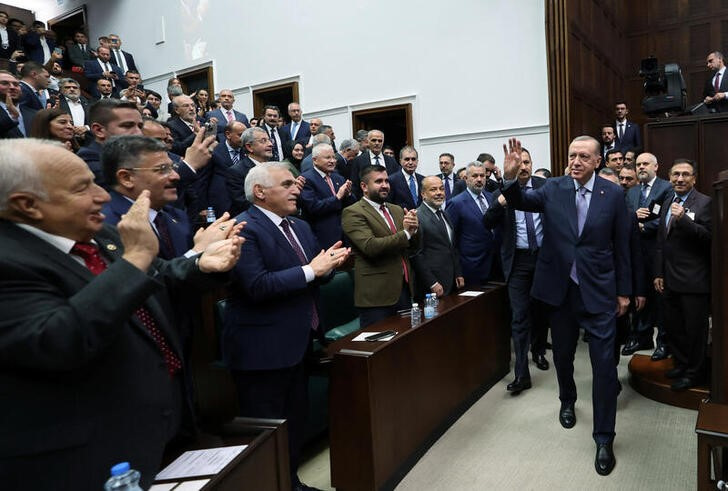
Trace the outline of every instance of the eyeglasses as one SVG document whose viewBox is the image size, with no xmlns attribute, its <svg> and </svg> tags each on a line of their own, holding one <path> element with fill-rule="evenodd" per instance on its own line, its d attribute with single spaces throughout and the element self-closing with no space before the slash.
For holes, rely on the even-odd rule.
<svg viewBox="0 0 728 491">
<path fill-rule="evenodd" d="M 177 171 L 180 165 L 176 163 L 172 163 L 170 164 L 162 164 L 158 166 L 153 167 L 139 168 L 128 168 L 131 170 L 148 170 L 159 174 L 163 176 L 166 176 L 170 174 L 174 171 Z"/>
<path fill-rule="evenodd" d="M 271 141 L 270 138 L 266 137 L 262 137 L 264 138 L 259 138 L 254 140 L 255 142 L 263 144 L 267 143 Z"/>
</svg>

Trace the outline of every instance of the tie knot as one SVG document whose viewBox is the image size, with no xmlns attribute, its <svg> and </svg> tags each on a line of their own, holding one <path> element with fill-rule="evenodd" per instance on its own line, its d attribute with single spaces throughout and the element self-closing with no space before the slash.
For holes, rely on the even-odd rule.
<svg viewBox="0 0 728 491">
<path fill-rule="evenodd" d="M 675 196 L 673 200 L 674 203 L 679 203 L 683 200 L 682 199 L 680 196 L 676 195 Z"/>
<path fill-rule="evenodd" d="M 280 225 L 285 231 L 288 231 L 290 229 L 290 225 L 287 219 L 283 219 Z"/>
<path fill-rule="evenodd" d="M 578 191 L 581 197 L 585 197 L 588 190 L 586 187 L 582 186 L 580 187 L 579 187 Z"/>
<path fill-rule="evenodd" d="M 88 243 L 76 242 L 72 248 L 71 252 L 83 258 L 91 257 L 98 254 L 98 248 L 94 244 Z"/>
</svg>

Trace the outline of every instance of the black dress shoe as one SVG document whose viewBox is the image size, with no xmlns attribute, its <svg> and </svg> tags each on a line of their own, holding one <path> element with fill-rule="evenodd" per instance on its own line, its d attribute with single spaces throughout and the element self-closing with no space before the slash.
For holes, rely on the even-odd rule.
<svg viewBox="0 0 728 491">
<path fill-rule="evenodd" d="M 532 386 L 530 378 L 522 378 L 516 377 L 516 379 L 511 383 L 507 385 L 507 391 L 514 395 L 518 395 L 524 390 L 530 389 Z"/>
<path fill-rule="evenodd" d="M 653 353 L 651 357 L 652 362 L 653 361 L 657 361 L 665 359 L 668 357 L 668 351 L 665 345 L 663 344 L 659 344 Z"/>
<path fill-rule="evenodd" d="M 534 354 L 533 356 L 533 360 L 539 370 L 548 370 L 550 365 L 544 354 Z"/>
<path fill-rule="evenodd" d="M 630 339 L 625 345 L 620 354 L 627 356 L 632 355 L 636 352 L 642 350 L 649 350 L 654 348 L 654 344 L 652 340 L 645 342 L 641 342 L 636 339 Z"/>
<path fill-rule="evenodd" d="M 612 447 L 612 441 L 607 443 L 597 443 L 595 462 L 595 468 L 598 474 L 606 476 L 611 473 L 611 472 L 615 466 L 616 462 Z"/>
<path fill-rule="evenodd" d="M 559 419 L 560 423 L 564 428 L 569 429 L 574 427 L 576 423 L 576 420 L 574 407 L 574 403 L 562 403 L 559 414 Z"/>
<path fill-rule="evenodd" d="M 665 376 L 670 379 L 675 379 L 683 377 L 685 370 L 683 367 L 675 367 L 665 372 Z"/>
<path fill-rule="evenodd" d="M 680 377 L 682 378 L 677 378 L 675 382 L 671 385 L 671 389 L 675 391 L 687 390 L 688 389 L 700 385 L 700 383 L 697 379 L 690 377 Z"/>
</svg>

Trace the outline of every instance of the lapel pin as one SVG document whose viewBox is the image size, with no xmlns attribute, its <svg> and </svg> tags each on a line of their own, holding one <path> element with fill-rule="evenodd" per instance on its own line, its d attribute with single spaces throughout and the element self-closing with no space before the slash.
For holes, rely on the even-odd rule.
<svg viewBox="0 0 728 491">
<path fill-rule="evenodd" d="M 114 244 L 111 243 L 106 245 L 107 250 L 111 251 L 115 251 L 117 250 L 117 246 Z"/>
<path fill-rule="evenodd" d="M 600 195 L 604 195 L 604 191 L 602 189 L 600 192 Z"/>
</svg>

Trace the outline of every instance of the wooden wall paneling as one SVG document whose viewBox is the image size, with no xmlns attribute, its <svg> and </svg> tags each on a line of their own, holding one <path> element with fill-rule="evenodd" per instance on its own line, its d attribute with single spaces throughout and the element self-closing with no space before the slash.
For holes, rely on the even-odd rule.
<svg viewBox="0 0 728 491">
<path fill-rule="evenodd" d="M 569 37 L 567 25 L 567 0 L 547 0 L 545 5 L 546 9 L 546 42 L 548 54 L 547 61 L 549 92 L 549 116 L 551 157 L 552 169 L 556 175 L 561 175 L 563 167 L 561 163 L 565 162 L 568 148 L 566 140 L 570 130 L 570 110 L 569 91 L 570 77 L 569 64 L 574 63 L 571 49 L 569 45 Z M 578 10 L 577 2 L 571 2 L 570 8 Z"/>
<path fill-rule="evenodd" d="M 705 23 L 694 24 L 689 26 L 689 59 L 696 59 L 705 58 L 707 54 L 711 49 L 710 41 L 711 37 L 711 26 L 710 22 L 703 22 Z"/>
</svg>

